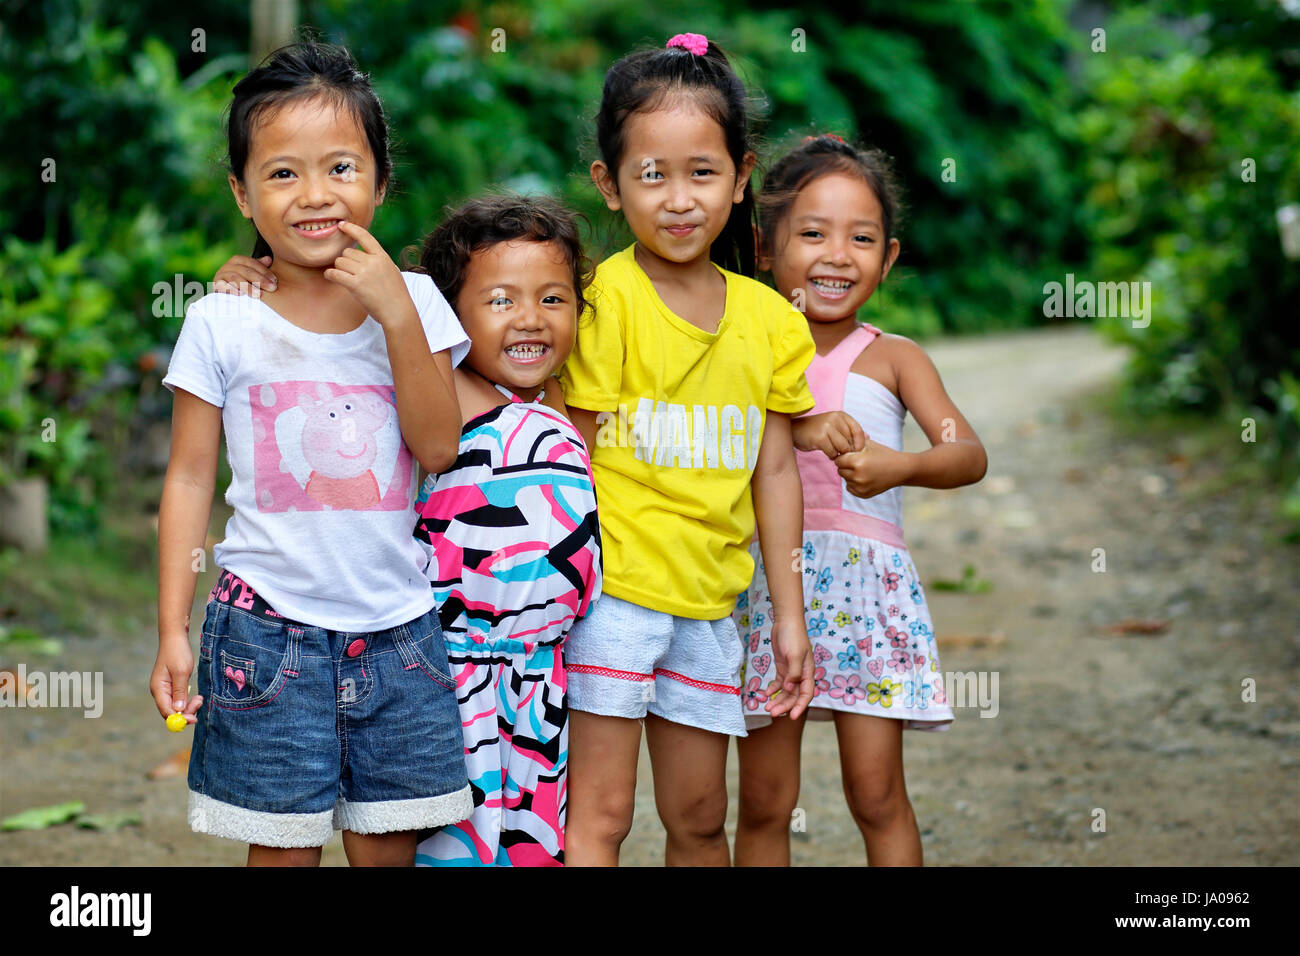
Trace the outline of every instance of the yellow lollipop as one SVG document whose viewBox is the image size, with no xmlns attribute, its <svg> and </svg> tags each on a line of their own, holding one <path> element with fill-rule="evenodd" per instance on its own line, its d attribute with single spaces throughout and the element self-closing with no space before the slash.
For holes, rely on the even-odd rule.
<svg viewBox="0 0 1300 956">
<path fill-rule="evenodd" d="M 169 731 L 176 732 L 182 732 L 187 726 L 187 721 L 184 715 L 177 711 L 166 718 L 166 725 Z"/>
</svg>

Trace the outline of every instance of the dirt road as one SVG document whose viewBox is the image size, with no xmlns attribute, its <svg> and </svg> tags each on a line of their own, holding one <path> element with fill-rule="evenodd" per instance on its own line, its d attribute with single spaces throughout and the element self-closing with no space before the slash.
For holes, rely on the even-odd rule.
<svg viewBox="0 0 1300 956">
<path fill-rule="evenodd" d="M 1198 865 L 1300 863 L 1300 567 L 1295 550 L 1275 541 L 1269 508 L 1225 484 L 1220 466 L 1176 446 L 1122 437 L 1089 397 L 1113 383 L 1123 357 L 1086 330 L 1047 331 L 936 343 L 930 351 L 951 394 L 989 448 L 990 470 L 982 485 L 957 491 L 907 490 L 903 524 L 929 596 L 945 673 L 976 675 L 950 732 L 905 737 L 908 784 L 930 864 Z M 0 711 L 0 815 L 76 798 L 92 812 L 138 810 L 144 823 L 107 834 L 64 826 L 45 831 L 0 834 L 0 864 L 239 864 L 243 846 L 192 834 L 186 824 L 184 777 L 152 782 L 144 773 L 176 750 L 179 740 L 163 730 L 145 690 L 157 638 L 145 633 L 135 638 L 68 638 L 60 658 L 27 666 L 104 672 L 106 706 L 97 720 L 66 709 Z M 795 864 L 859 865 L 863 847 L 843 802 L 833 728 L 814 723 L 806 733 L 801 802 L 806 829 L 793 840 Z M 651 866 L 662 862 L 663 833 L 654 811 L 648 760 L 643 753 L 636 822 L 622 859 Z M 967 563 L 993 587 L 985 594 L 942 592 L 932 582 L 960 579 Z M 1125 619 L 1164 619 L 1163 634 L 1111 635 L 1107 627 Z M 344 863 L 338 838 L 324 851 L 327 864 Z M 908 450 L 925 448 L 924 436 L 909 425 Z M 734 826 L 736 782 L 733 752 L 731 821 Z"/>
</svg>

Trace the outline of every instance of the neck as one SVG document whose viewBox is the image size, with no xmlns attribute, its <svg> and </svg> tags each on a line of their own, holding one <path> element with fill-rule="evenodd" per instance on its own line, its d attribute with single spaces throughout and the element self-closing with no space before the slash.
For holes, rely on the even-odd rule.
<svg viewBox="0 0 1300 956">
<path fill-rule="evenodd" d="M 350 296 L 345 288 L 324 278 L 324 269 L 318 269 L 301 266 L 287 261 L 282 261 L 278 257 L 273 260 L 273 268 L 278 280 L 277 291 L 291 291 L 297 294 L 308 294 L 316 296 L 327 296 L 339 291 Z"/>
<path fill-rule="evenodd" d="M 687 284 L 697 281 L 709 281 L 716 272 L 707 249 L 699 256 L 686 262 L 678 262 L 661 257 L 637 241 L 634 248 L 634 259 L 652 282 L 664 282 Z"/>
<path fill-rule="evenodd" d="M 274 308 L 309 330 L 328 332 L 345 332 L 354 329 L 365 320 L 368 311 L 347 288 L 325 278 L 323 269 L 314 269 L 276 260 L 273 265 L 278 281 L 275 291 L 263 292 L 263 298 Z"/>
<path fill-rule="evenodd" d="M 813 320 L 809 322 L 810 330 L 817 352 L 821 355 L 827 354 L 845 338 L 854 331 L 858 324 L 854 313 L 839 319 L 825 322 Z"/>
<path fill-rule="evenodd" d="M 465 366 L 461 366 L 464 370 L 491 389 L 498 387 L 507 389 L 515 395 L 526 402 L 533 402 L 543 389 L 543 385 L 533 386 L 517 386 L 506 383 L 497 383 L 485 377 L 475 369 Z"/>
</svg>

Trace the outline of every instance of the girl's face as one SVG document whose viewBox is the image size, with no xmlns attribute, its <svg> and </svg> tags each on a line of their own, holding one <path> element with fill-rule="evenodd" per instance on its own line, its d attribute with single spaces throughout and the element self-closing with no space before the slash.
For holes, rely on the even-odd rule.
<svg viewBox="0 0 1300 956">
<path fill-rule="evenodd" d="M 811 321 L 836 321 L 852 315 L 867 301 L 887 274 L 900 251 L 897 238 L 884 242 L 883 212 L 876 194 L 862 178 L 842 173 L 830 173 L 814 179 L 798 193 L 775 233 L 772 254 L 760 256 L 759 267 L 771 270 L 776 287 L 797 305 L 802 290 L 805 316 Z"/>
<path fill-rule="evenodd" d="M 575 344 L 577 305 L 572 266 L 559 243 L 518 240 L 498 243 L 472 254 L 464 283 L 455 303 L 456 311 L 472 344 L 465 363 L 488 381 L 507 386 L 525 400 L 533 400 L 544 383 L 567 358 Z"/>
<path fill-rule="evenodd" d="M 591 166 L 591 174 L 609 209 L 623 211 L 629 226 L 643 248 L 662 259 L 682 265 L 708 258 L 711 245 L 726 225 L 733 205 L 741 201 L 756 158 L 748 153 L 738 170 L 727 150 L 723 129 L 686 94 L 666 101 L 658 110 L 630 114 L 625 121 L 623 158 L 618 169 L 611 171 L 601 160 Z"/>
<path fill-rule="evenodd" d="M 287 263 L 314 269 L 326 269 L 353 241 L 337 228 L 342 219 L 368 229 L 377 205 L 383 201 L 384 184 L 377 181 L 373 155 L 365 135 L 354 114 L 318 97 L 291 101 L 258 119 L 253 126 L 249 153 L 242 180 L 229 176 L 230 185 L 243 216 L 252 220 L 273 251 L 277 269 Z"/>
</svg>

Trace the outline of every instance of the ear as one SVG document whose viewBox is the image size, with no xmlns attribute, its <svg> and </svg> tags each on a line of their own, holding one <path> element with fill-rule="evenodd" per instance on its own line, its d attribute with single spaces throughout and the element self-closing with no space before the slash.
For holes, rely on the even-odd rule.
<svg viewBox="0 0 1300 956">
<path fill-rule="evenodd" d="M 733 195 L 733 205 L 742 202 L 745 189 L 756 164 L 756 152 L 750 151 L 743 156 L 741 164 L 737 171 L 736 183 Z"/>
<path fill-rule="evenodd" d="M 379 184 L 376 191 L 376 206 L 382 205 L 386 196 L 386 191 L 388 183 L 386 179 L 385 181 Z"/>
<path fill-rule="evenodd" d="M 248 203 L 247 192 L 242 182 L 233 174 L 228 174 L 228 181 L 235 200 L 244 218 L 248 219 L 252 219 L 251 209 Z"/>
<path fill-rule="evenodd" d="M 621 209 L 621 200 L 619 196 L 616 179 L 604 162 L 600 160 L 596 160 L 591 164 L 590 171 L 591 178 L 602 196 L 608 209 L 612 211 L 617 211 Z"/>
<path fill-rule="evenodd" d="M 898 256 L 901 250 L 900 241 L 896 238 L 891 238 L 888 251 L 882 266 L 881 281 L 887 276 Z"/>
</svg>

